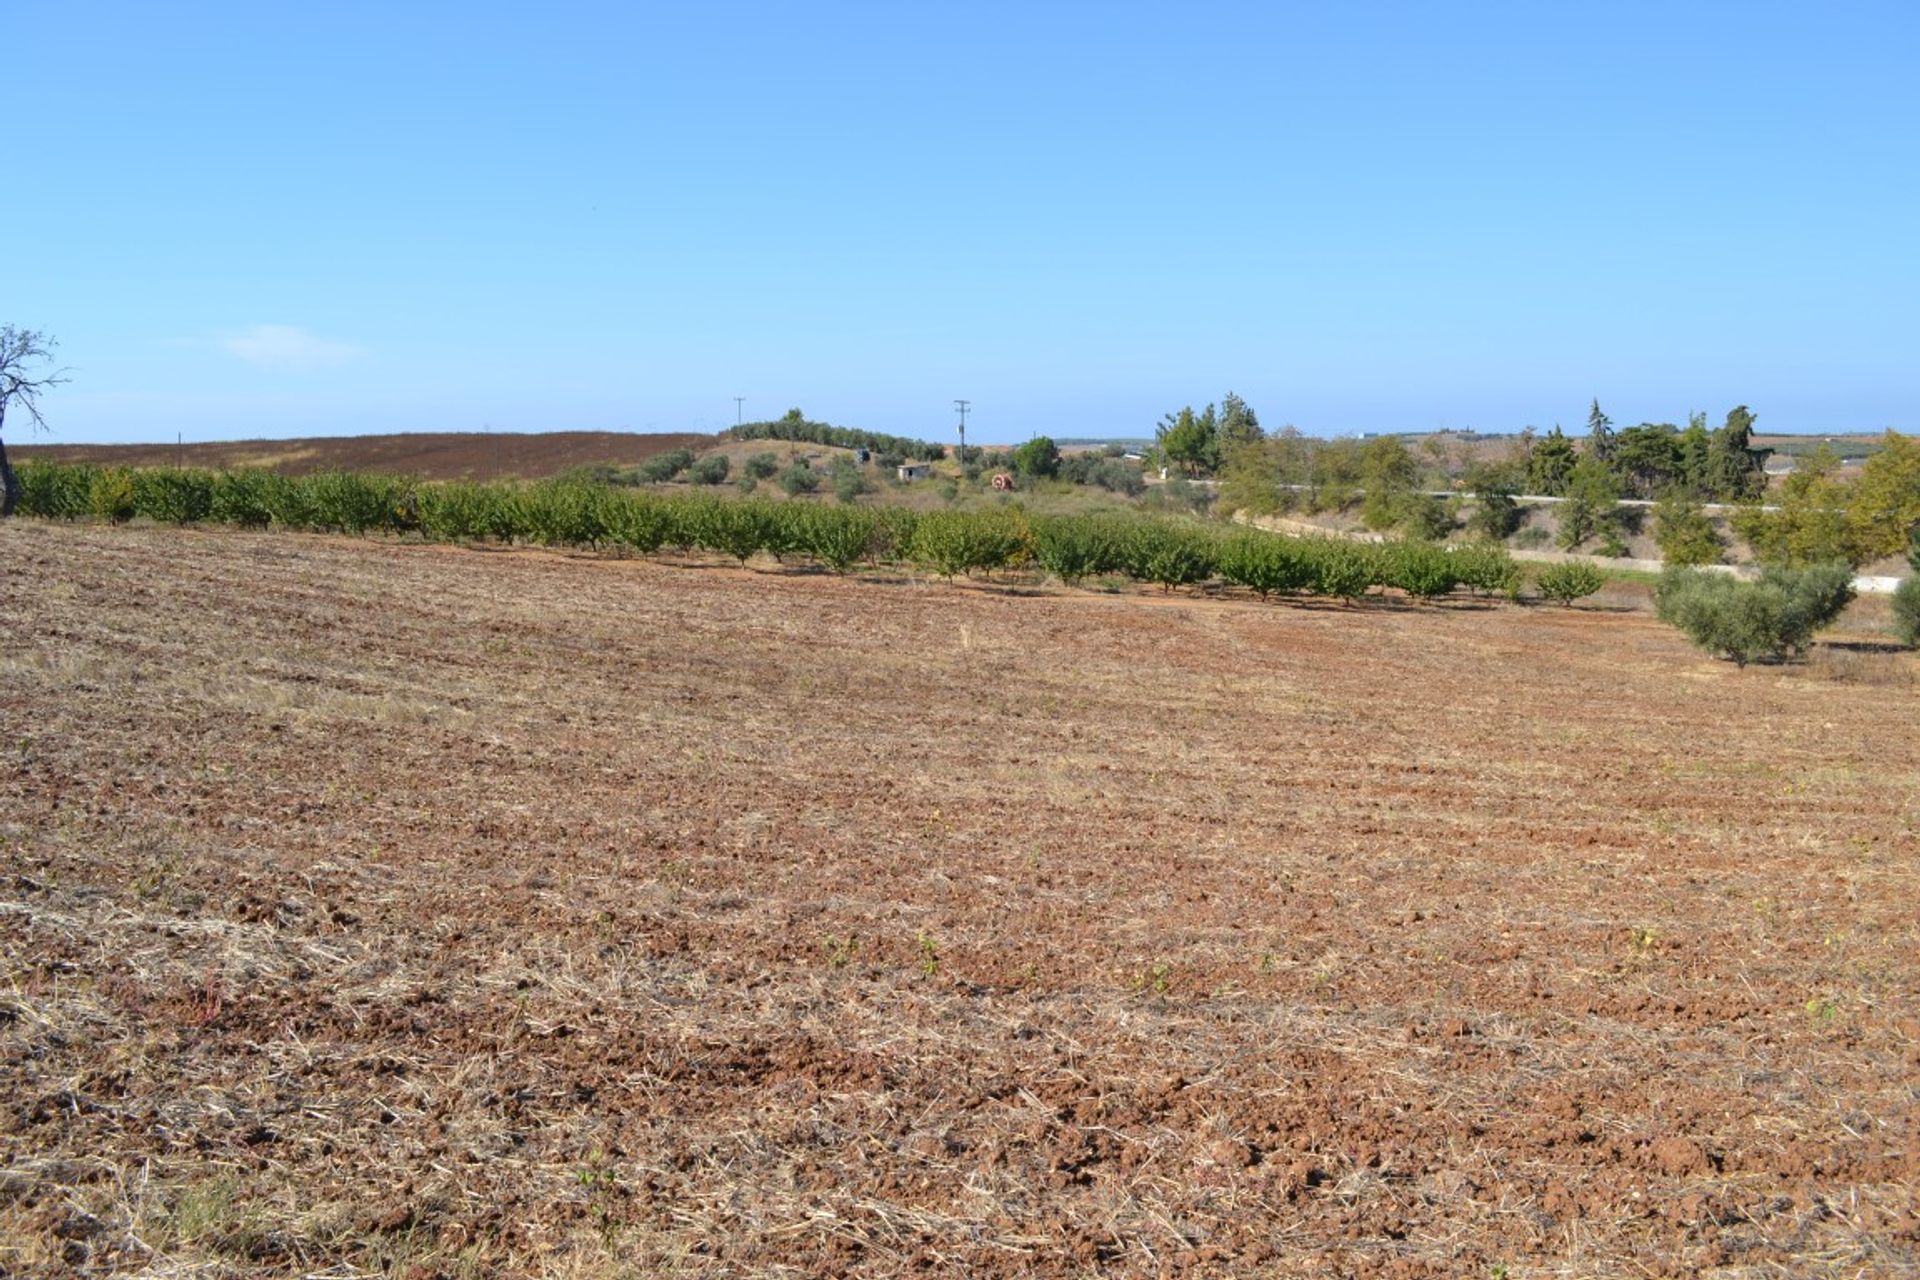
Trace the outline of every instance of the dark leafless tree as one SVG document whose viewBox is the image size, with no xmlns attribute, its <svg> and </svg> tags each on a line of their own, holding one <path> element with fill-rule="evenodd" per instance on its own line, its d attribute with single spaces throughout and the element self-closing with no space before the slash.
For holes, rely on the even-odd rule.
<svg viewBox="0 0 1920 1280">
<path fill-rule="evenodd" d="M 43 333 L 10 325 L 0 325 L 0 518 L 11 516 L 20 500 L 20 484 L 5 454 L 4 433 L 7 411 L 14 406 L 21 407 L 34 430 L 46 430 L 37 400 L 42 391 L 67 381 L 63 371 L 46 369 L 56 342 Z"/>
</svg>

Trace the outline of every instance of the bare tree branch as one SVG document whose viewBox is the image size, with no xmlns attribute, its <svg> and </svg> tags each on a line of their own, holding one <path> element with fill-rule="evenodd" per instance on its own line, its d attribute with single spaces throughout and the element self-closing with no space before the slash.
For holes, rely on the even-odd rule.
<svg viewBox="0 0 1920 1280">
<path fill-rule="evenodd" d="M 0 423 L 4 423 L 7 410 L 16 405 L 23 409 L 37 430 L 46 430 L 46 424 L 39 407 L 38 398 L 45 389 L 69 382 L 66 369 L 36 372 L 33 367 L 50 360 L 57 343 L 43 332 L 0 324 Z"/>
<path fill-rule="evenodd" d="M 44 431 L 47 427 L 37 399 L 44 390 L 68 382 L 65 369 L 40 370 L 36 367 L 50 361 L 56 342 L 42 332 L 0 324 L 0 430 L 4 429 L 6 414 L 11 405 L 21 406 L 35 430 Z M 11 517 L 21 498 L 21 485 L 6 456 L 4 440 L 0 438 L 0 518 Z"/>
</svg>

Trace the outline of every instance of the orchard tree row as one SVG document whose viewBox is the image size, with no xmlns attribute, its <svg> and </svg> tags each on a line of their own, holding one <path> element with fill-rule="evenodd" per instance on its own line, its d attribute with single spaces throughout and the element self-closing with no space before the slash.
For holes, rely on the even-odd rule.
<svg viewBox="0 0 1920 1280">
<path fill-rule="evenodd" d="M 945 447 L 937 443 L 808 420 L 799 408 L 792 408 L 778 420 L 740 424 L 721 433 L 736 439 L 769 439 L 850 449 L 866 449 L 881 458 L 884 464 L 897 465 L 904 460 L 937 461 L 947 456 Z"/>
<path fill-rule="evenodd" d="M 638 554 L 710 552 L 738 559 L 808 560 L 838 574 L 866 566 L 908 565 L 948 578 L 1014 571 L 1043 572 L 1073 586 L 1091 579 L 1128 579 L 1172 589 L 1218 582 L 1262 597 L 1309 596 L 1354 601 L 1381 587 L 1427 601 L 1465 590 L 1479 596 L 1519 599 L 1525 581 L 1519 566 L 1500 547 L 1482 540 L 1457 547 L 1419 540 L 1366 543 L 1327 537 L 1291 537 L 1213 523 L 1118 514 L 1036 516 L 1013 504 L 987 510 L 916 513 L 908 509 L 658 494 L 572 479 L 535 483 L 421 483 L 398 477 L 338 472 L 296 477 L 261 470 L 135 469 L 35 462 L 19 467 L 20 514 L 50 519 L 228 524 L 247 528 L 412 536 L 429 540 L 619 549 Z M 1757 582 L 1678 568 L 1663 577 L 1657 597 L 1660 615 L 1708 652 L 1739 662 L 1796 656 L 1852 599 L 1851 570 L 1844 562 L 1770 567 Z M 1534 586 L 1540 597 L 1566 604 L 1601 589 L 1605 577 L 1588 563 L 1566 563 L 1544 568 Z M 1894 597 L 1895 628 L 1909 644 L 1920 639 L 1920 576 Z M 1920 570 L 1920 538 L 1910 552 Z"/>
<path fill-rule="evenodd" d="M 903 508 L 673 495 L 565 480 L 536 483 L 421 483 L 398 477 L 338 472 L 296 477 L 260 470 L 135 469 L 35 462 L 21 466 L 22 514 L 57 520 L 150 521 L 182 525 L 201 523 L 352 534 L 410 535 L 443 542 L 488 542 L 621 549 L 647 556 L 667 549 L 713 552 L 738 559 L 809 560 L 840 574 L 862 566 L 910 564 L 947 578 L 1020 570 L 1045 572 L 1071 585 L 1098 578 L 1130 579 L 1171 589 L 1218 581 L 1267 597 L 1295 594 L 1354 600 L 1384 586 L 1426 600 L 1461 591 L 1517 599 L 1525 579 L 1505 551 L 1483 544 L 1454 547 L 1412 541 L 1371 544 L 1328 538 L 1295 538 L 1195 521 L 1124 514 L 1036 516 L 1013 504 L 989 510 L 918 513 Z M 1579 566 L 1543 577 L 1541 594 L 1568 602 L 1600 588 L 1598 572 Z"/>
</svg>

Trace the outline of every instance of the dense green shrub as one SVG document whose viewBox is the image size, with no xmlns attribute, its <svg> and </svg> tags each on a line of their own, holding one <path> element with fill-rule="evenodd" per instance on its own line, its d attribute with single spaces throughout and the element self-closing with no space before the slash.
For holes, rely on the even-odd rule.
<svg viewBox="0 0 1920 1280">
<path fill-rule="evenodd" d="M 1362 522 L 1370 529 L 1378 531 L 1397 530 L 1409 538 L 1432 541 L 1445 538 L 1454 531 L 1455 521 L 1445 502 L 1436 496 L 1419 492 L 1369 489 L 1362 505 Z"/>
<path fill-rule="evenodd" d="M 977 547 L 973 567 L 990 576 L 995 570 L 1020 568 L 1032 561 L 1031 534 L 1025 515 L 1017 510 L 971 512 L 976 525 L 973 537 Z"/>
<path fill-rule="evenodd" d="M 1916 572 L 1905 579 L 1895 591 L 1892 597 L 1893 627 L 1895 634 L 1908 646 L 1920 646 L 1920 567 Z"/>
<path fill-rule="evenodd" d="M 606 515 L 607 533 L 610 540 L 644 555 L 650 555 L 658 551 L 670 532 L 670 519 L 665 505 L 648 494 L 634 494 L 625 496 L 610 505 Z"/>
<path fill-rule="evenodd" d="M 1502 547 L 1484 544 L 1470 544 L 1454 548 L 1452 552 L 1455 570 L 1459 581 L 1477 594 L 1500 595 L 1510 600 L 1517 598 L 1524 577 L 1519 566 Z"/>
<path fill-rule="evenodd" d="M 762 501 L 717 502 L 705 511 L 701 524 L 706 531 L 701 540 L 703 546 L 734 557 L 743 565 L 755 554 L 766 549 L 772 528 L 782 517 Z"/>
<path fill-rule="evenodd" d="M 254 468 L 214 473 L 211 480 L 208 518 L 214 522 L 252 529 L 265 529 L 271 521 L 272 513 L 268 501 L 268 493 L 272 482 L 271 474 Z"/>
<path fill-rule="evenodd" d="M 769 479 L 779 471 L 779 465 L 777 455 L 769 450 L 749 456 L 743 465 L 747 477 L 757 480 Z"/>
<path fill-rule="evenodd" d="M 673 511 L 687 524 L 689 544 L 733 556 L 743 564 L 757 553 L 766 553 L 780 560 L 806 547 L 806 524 L 812 509 L 792 504 L 757 501 L 728 502 L 700 500 L 673 504 Z"/>
<path fill-rule="evenodd" d="M 791 507 L 784 508 L 798 517 L 797 530 L 800 547 L 809 555 L 837 573 L 846 573 L 858 562 L 870 555 L 881 523 L 870 508 L 821 506 Z"/>
<path fill-rule="evenodd" d="M 1785 658 L 1805 652 L 1816 632 L 1833 621 L 1853 598 L 1851 566 L 1831 563 L 1800 570 L 1768 569 L 1755 583 L 1687 568 L 1665 570 L 1655 594 L 1658 617 L 1682 631 L 1693 643 L 1714 656 L 1726 658 L 1741 666 L 1760 658 Z"/>
<path fill-rule="evenodd" d="M 1617 511 L 1618 489 L 1617 482 L 1601 459 L 1584 456 L 1573 468 L 1564 492 L 1565 500 L 1558 506 L 1559 544 L 1563 550 L 1574 551 L 1592 537 L 1610 531 Z"/>
<path fill-rule="evenodd" d="M 1299 539 L 1264 533 L 1245 532 L 1224 539 L 1218 549 L 1217 561 L 1220 574 L 1229 583 L 1247 588 L 1264 598 L 1272 594 L 1300 590 L 1313 584 L 1313 570 L 1304 545 Z"/>
<path fill-rule="evenodd" d="M 158 522 L 182 525 L 200 522 L 209 518 L 212 506 L 213 473 L 199 469 L 164 467 L 139 469 L 133 472 L 134 500 L 137 514 Z"/>
<path fill-rule="evenodd" d="M 1472 529 L 1491 541 L 1501 542 L 1518 530 L 1524 515 L 1515 498 L 1525 482 L 1520 467 L 1511 463 L 1477 462 L 1467 467 L 1462 478 L 1462 486 L 1474 494 L 1476 502 L 1468 523 Z"/>
<path fill-rule="evenodd" d="M 1095 516 L 1071 515 L 1037 519 L 1032 526 L 1033 557 L 1041 567 L 1067 584 L 1075 584 L 1087 577 L 1114 572 L 1122 567 L 1124 531 L 1115 521 Z"/>
<path fill-rule="evenodd" d="M 763 551 L 782 563 L 790 556 L 806 552 L 807 517 L 812 509 L 811 504 L 766 501 L 762 504 L 770 515 L 762 527 Z"/>
<path fill-rule="evenodd" d="M 1014 470 L 1025 477 L 1052 478 L 1061 470 L 1061 456 L 1059 448 L 1051 438 L 1046 436 L 1037 436 L 1012 450 L 1011 459 Z"/>
<path fill-rule="evenodd" d="M 899 507 L 883 507 L 874 510 L 875 526 L 869 547 L 869 558 L 874 561 L 904 561 L 911 558 L 910 550 L 920 517 L 915 511 Z"/>
<path fill-rule="evenodd" d="M 1892 597 L 1892 606 L 1895 634 L 1910 646 L 1920 646 L 1920 527 L 1912 531 L 1908 559 L 1911 573 L 1896 589 Z"/>
<path fill-rule="evenodd" d="M 620 500 L 613 492 L 602 486 L 554 480 L 520 490 L 517 495 L 520 519 L 518 523 L 520 535 L 546 546 L 598 546 L 612 535 L 615 509 Z"/>
<path fill-rule="evenodd" d="M 1026 556 L 1026 532 L 1022 522 L 1005 512 L 958 512 L 945 511 L 922 515 L 916 523 L 908 553 L 916 563 L 948 577 L 980 571 L 987 573 L 1019 562 Z"/>
<path fill-rule="evenodd" d="M 1202 581 L 1212 576 L 1216 568 L 1216 553 L 1213 536 L 1199 528 L 1171 522 L 1141 520 L 1130 529 L 1125 550 L 1127 570 L 1132 577 L 1161 585 L 1163 590 Z"/>
<path fill-rule="evenodd" d="M 725 482 L 731 470 L 730 458 L 723 454 L 716 454 L 699 459 L 687 469 L 687 479 L 695 485 L 714 486 Z"/>
<path fill-rule="evenodd" d="M 1389 491 L 1373 490 L 1366 493 L 1361 504 L 1360 515 L 1364 527 L 1372 531 L 1384 533 L 1391 530 L 1400 522 L 1400 495 Z"/>
<path fill-rule="evenodd" d="M 718 498 L 704 496 L 664 500 L 661 505 L 667 520 L 666 542 L 684 553 L 700 550 L 714 550 L 726 553 L 729 544 L 727 534 L 719 526 L 719 514 L 722 503 Z"/>
<path fill-rule="evenodd" d="M 1501 492 L 1485 492 L 1478 495 L 1473 511 L 1467 522 L 1472 530 L 1493 541 L 1503 541 L 1519 530 L 1525 514 L 1512 494 Z"/>
<path fill-rule="evenodd" d="M 95 465 L 29 462 L 21 464 L 16 473 L 21 489 L 19 512 L 23 515 L 52 519 L 80 520 L 93 514 L 92 495 L 94 480 L 100 469 Z"/>
<path fill-rule="evenodd" d="M 972 564 L 973 548 L 969 532 L 973 519 L 964 513 L 940 512 L 927 515 L 918 522 L 908 549 L 909 556 L 917 563 L 949 578 L 968 572 Z"/>
<path fill-rule="evenodd" d="M 1405 541 L 1386 545 L 1381 552 L 1381 568 L 1384 585 L 1395 587 L 1418 599 L 1433 599 L 1450 593 L 1461 581 L 1452 555 L 1446 548 L 1427 541 Z"/>
<path fill-rule="evenodd" d="M 863 478 L 856 471 L 836 471 L 833 477 L 834 494 L 837 501 L 844 505 L 852 505 L 868 488 Z"/>
<path fill-rule="evenodd" d="M 125 467 L 96 470 L 90 478 L 89 493 L 89 511 L 94 517 L 116 524 L 130 520 L 137 512 L 134 473 Z"/>
<path fill-rule="evenodd" d="M 392 477 L 340 471 L 330 471 L 292 480 L 291 485 L 303 491 L 302 503 L 306 527 L 355 535 L 392 529 L 407 485 Z"/>
<path fill-rule="evenodd" d="M 791 498 L 815 492 L 819 484 L 819 477 L 813 473 L 804 460 L 796 459 L 790 466 L 779 473 L 779 485 Z"/>
<path fill-rule="evenodd" d="M 569 467 L 553 478 L 571 482 L 596 484 L 612 486 L 629 486 L 637 482 L 637 468 L 623 469 L 611 463 L 593 463 Z"/>
<path fill-rule="evenodd" d="M 1691 566 L 1720 563 L 1725 547 L 1700 501 L 1684 489 L 1675 488 L 1665 493 L 1653 509 L 1656 544 L 1666 565 Z"/>
<path fill-rule="evenodd" d="M 1381 580 L 1379 557 L 1375 549 L 1369 545 L 1330 538 L 1303 539 L 1308 552 L 1308 562 L 1312 575 L 1311 590 L 1316 594 L 1352 601 L 1358 599 Z"/>
<path fill-rule="evenodd" d="M 1813 634 L 1836 620 L 1856 597 L 1853 568 L 1845 562 L 1829 562 L 1797 569 L 1769 566 L 1763 568 L 1759 583 L 1786 591 L 1790 601 L 1790 619 L 1796 630 L 1803 626 L 1809 643 Z"/>
<path fill-rule="evenodd" d="M 690 449 L 680 448 L 656 455 L 642 463 L 634 473 L 643 483 L 661 483 L 672 479 L 693 465 L 695 456 Z"/>
<path fill-rule="evenodd" d="M 1574 601 L 1598 592 L 1605 583 L 1605 577 L 1596 567 L 1580 562 L 1570 562 L 1551 565 L 1541 571 L 1535 585 L 1544 599 L 1563 605 L 1571 605 Z"/>
<path fill-rule="evenodd" d="M 277 473 L 269 473 L 265 478 L 260 495 L 269 512 L 273 524 L 283 529 L 306 530 L 320 527 L 312 488 L 306 480 Z"/>
<path fill-rule="evenodd" d="M 423 486 L 418 498 L 423 532 L 431 540 L 457 542 L 488 539 L 509 543 L 527 536 L 517 487 L 502 483 L 455 482 Z"/>
<path fill-rule="evenodd" d="M 420 524 L 425 535 L 434 540 L 455 542 L 492 538 L 506 543 L 526 533 L 521 520 L 517 495 L 507 485 L 464 482 L 422 485 L 417 492 Z"/>
</svg>

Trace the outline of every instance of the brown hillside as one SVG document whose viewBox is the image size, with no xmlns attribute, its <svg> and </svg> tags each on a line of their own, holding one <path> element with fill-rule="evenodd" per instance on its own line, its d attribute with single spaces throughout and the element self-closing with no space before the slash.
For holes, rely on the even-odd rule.
<svg viewBox="0 0 1920 1280">
<path fill-rule="evenodd" d="M 17 458 L 136 466 L 189 465 L 216 468 L 267 467 L 294 475 L 337 469 L 416 475 L 428 479 L 544 478 L 578 466 L 605 463 L 631 465 L 679 446 L 698 449 L 713 443 L 713 436 L 690 433 L 650 434 L 575 431 L 546 433 L 422 432 L 356 436 L 199 443 L 177 446 L 167 444 L 18 446 L 12 451 Z"/>
</svg>

